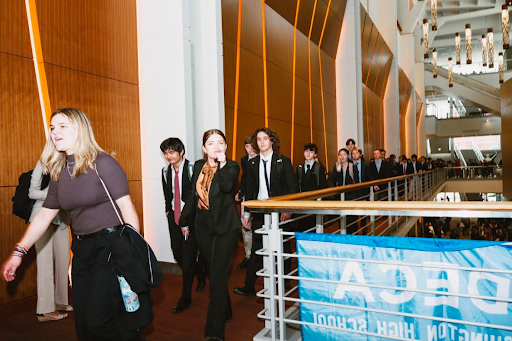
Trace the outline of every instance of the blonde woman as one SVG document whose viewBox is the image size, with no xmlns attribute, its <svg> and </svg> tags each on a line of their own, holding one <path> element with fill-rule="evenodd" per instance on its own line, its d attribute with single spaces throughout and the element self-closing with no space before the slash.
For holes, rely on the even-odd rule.
<svg viewBox="0 0 512 341">
<path fill-rule="evenodd" d="M 50 133 L 46 148 L 53 150 L 41 162 L 44 171 L 49 173 L 51 177 L 48 193 L 42 208 L 29 225 L 24 235 L 3 266 L 3 275 L 6 281 L 13 281 L 24 256 L 27 252 L 41 237 L 61 209 L 69 212 L 73 234 L 72 249 L 74 254 L 72 271 L 75 326 L 79 340 L 137 340 L 139 332 L 126 322 L 122 298 L 116 280 L 116 271 L 109 257 L 113 242 L 119 235 L 120 222 L 99 177 L 103 179 L 125 222 L 140 231 L 138 217 L 130 197 L 126 175 L 120 165 L 97 145 L 89 119 L 82 111 L 72 108 L 56 110 L 51 116 Z"/>
<path fill-rule="evenodd" d="M 67 313 L 73 310 L 72 306 L 68 305 L 68 272 L 70 260 L 70 251 L 69 224 L 66 213 L 61 211 L 52 222 L 50 226 L 39 240 L 35 244 L 37 256 L 37 305 L 36 309 L 37 317 L 39 322 L 58 320 L 67 317 Z M 49 177 L 43 174 L 43 169 L 40 161 L 38 161 L 32 173 L 28 196 L 35 201 L 29 221 L 32 221 L 40 210 L 48 193 Z M 42 157 L 45 158 L 45 151 Z"/>
</svg>

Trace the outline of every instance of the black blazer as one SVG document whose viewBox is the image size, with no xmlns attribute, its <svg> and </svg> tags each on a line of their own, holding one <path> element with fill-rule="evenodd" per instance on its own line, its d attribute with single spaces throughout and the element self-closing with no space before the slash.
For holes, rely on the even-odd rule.
<svg viewBox="0 0 512 341">
<path fill-rule="evenodd" d="M 172 166 L 170 163 L 166 170 L 166 172 L 162 171 L 162 184 L 164 193 L 165 201 L 165 207 L 169 223 L 175 225 L 174 219 L 173 200 L 174 198 L 172 188 L 174 179 L 172 177 Z M 182 178 L 182 188 L 180 188 L 181 192 L 181 200 L 185 202 L 190 193 L 192 188 L 190 179 L 189 178 L 189 161 L 185 158 L 184 162 Z M 192 218 L 187 226 L 193 227 L 193 220 Z"/>
<path fill-rule="evenodd" d="M 370 173 L 372 180 L 378 180 L 385 179 L 393 176 L 391 168 L 389 161 L 383 160 L 382 161 L 380 169 L 380 172 L 377 171 L 377 167 L 375 162 L 370 163 Z M 380 189 L 388 188 L 387 187 L 387 183 L 386 183 L 379 185 Z"/>
<path fill-rule="evenodd" d="M 360 160 L 361 166 L 361 183 L 365 182 L 372 181 L 372 178 L 370 172 L 370 165 L 362 160 Z M 358 191 L 358 197 L 361 197 L 369 194 L 370 192 L 369 186 L 368 188 L 364 188 Z M 354 163 L 354 168 L 357 169 L 356 165 Z"/>
<path fill-rule="evenodd" d="M 226 165 L 221 168 L 219 167 L 213 178 L 211 185 L 209 194 L 210 212 L 213 223 L 214 229 L 217 234 L 224 234 L 234 230 L 238 229 L 242 226 L 240 218 L 234 198 L 235 194 L 235 188 L 237 184 L 240 171 L 240 166 L 235 162 L 228 159 Z M 192 189 L 189 193 L 179 221 L 179 226 L 183 227 L 189 226 L 189 222 L 196 212 L 198 200 L 197 197 L 196 184 L 200 173 L 206 161 L 202 159 L 195 162 L 192 180 Z"/>
<path fill-rule="evenodd" d="M 359 173 L 357 168 L 352 163 L 353 171 L 353 179 L 350 175 L 349 171 L 350 163 L 345 172 L 342 171 L 338 173 L 335 165 L 333 168 L 332 174 L 330 178 L 333 185 L 335 187 L 354 184 L 359 183 Z M 359 190 L 355 191 L 347 192 L 345 194 L 345 200 L 352 200 L 356 199 L 359 195 Z M 337 194 L 335 200 L 339 200 L 340 198 Z M 345 178 L 345 184 L 343 183 Z"/>
<path fill-rule="evenodd" d="M 247 167 L 249 159 L 249 155 L 244 155 L 240 160 L 241 167 L 242 171 L 242 174 L 239 189 L 239 199 L 243 198 L 246 194 L 246 183 L 247 171 Z"/>
<path fill-rule="evenodd" d="M 318 171 L 318 183 L 317 181 L 317 177 L 314 173 L 310 174 L 309 180 L 306 175 L 306 170 L 303 164 L 299 165 L 296 170 L 296 177 L 299 187 L 300 192 L 305 192 L 314 190 L 323 189 L 327 188 L 326 171 L 325 167 L 322 163 L 318 162 L 319 166 Z M 315 160 L 311 169 L 312 172 L 317 163 Z"/>
<path fill-rule="evenodd" d="M 298 187 L 298 183 L 295 177 L 292 165 L 290 159 L 280 154 L 274 152 L 271 160 L 270 181 L 270 197 L 296 193 L 299 191 Z M 246 186 L 246 200 L 254 200 L 258 199 L 259 185 L 260 156 L 258 156 L 250 160 L 249 159 L 248 176 Z M 281 174 L 278 173 L 278 163 L 282 163 L 282 170 Z"/>
<path fill-rule="evenodd" d="M 422 170 L 423 170 L 423 167 L 419 161 L 416 161 L 416 171 L 414 171 L 413 161 L 412 163 L 412 161 L 408 163 L 407 174 L 411 174 L 418 173 Z"/>
</svg>

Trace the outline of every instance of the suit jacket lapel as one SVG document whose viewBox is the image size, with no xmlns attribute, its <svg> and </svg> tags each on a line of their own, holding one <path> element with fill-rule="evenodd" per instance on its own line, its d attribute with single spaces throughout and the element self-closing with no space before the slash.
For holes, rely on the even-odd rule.
<svg viewBox="0 0 512 341">
<path fill-rule="evenodd" d="M 252 167 L 253 179 L 255 185 L 256 191 L 257 194 L 259 191 L 259 173 L 260 169 L 259 167 L 260 161 L 260 157 L 259 155 L 254 158 L 253 158 L 248 161 L 251 167 Z"/>
<path fill-rule="evenodd" d="M 182 177 L 182 186 L 180 196 L 181 194 L 181 200 L 185 201 L 184 200 L 183 195 L 187 193 L 190 187 L 189 172 L 188 165 L 189 167 L 189 162 L 186 158 L 184 161 L 184 163 Z"/>
</svg>

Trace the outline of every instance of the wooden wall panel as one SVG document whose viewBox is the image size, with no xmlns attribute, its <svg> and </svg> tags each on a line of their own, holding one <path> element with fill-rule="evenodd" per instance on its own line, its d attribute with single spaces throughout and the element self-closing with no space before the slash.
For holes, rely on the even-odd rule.
<svg viewBox="0 0 512 341">
<path fill-rule="evenodd" d="M 30 39 L 25 4 L 25 0 L 0 0 L 0 52 L 27 58 L 32 58 L 31 44 Z"/>
<path fill-rule="evenodd" d="M 18 182 L 18 178 L 21 173 L 33 168 L 42 151 L 45 141 L 42 118 L 34 69 L 34 65 L 32 60 L 11 55 L 0 53 L 0 102 L 0 142 L 2 146 L 2 164 L 0 174 L 0 186 L 15 186 Z"/>
<path fill-rule="evenodd" d="M 48 65 L 46 67 L 49 91 L 52 104 L 55 108 L 70 107 L 76 107 L 81 109 L 90 117 L 98 144 L 108 152 L 115 151 L 117 159 L 123 167 L 129 180 L 141 180 L 141 154 L 139 121 L 138 86 L 64 68 Z"/>
<path fill-rule="evenodd" d="M 26 226 L 23 220 L 12 214 L 12 199 L 20 174 L 33 168 L 40 155 L 45 143 L 45 138 L 39 102 L 33 60 L 0 52 L 0 116 L 0 142 L 3 147 L 0 174 L 0 226 L 2 226 L 2 236 L 0 243 L 0 258 L 2 262 L 6 259 L 25 231 Z M 6 303 L 34 295 L 36 291 L 36 267 L 34 259 L 34 251 L 32 250 L 25 260 L 17 276 L 17 281 L 9 285 L 4 281 L 0 279 L 0 304 Z M 21 31 L 20 26 L 16 30 Z"/>
<path fill-rule="evenodd" d="M 238 20 L 238 8 L 239 0 L 223 0 L 223 4 L 227 4 L 222 8 L 222 31 L 224 42 L 228 40 L 236 44 L 237 40 L 237 34 L 238 28 L 237 29 Z"/>
<path fill-rule="evenodd" d="M 503 176 L 503 193 L 508 200 L 511 200 L 512 196 L 512 134 L 508 133 L 502 133 L 501 138 L 503 168 L 502 172 Z M 502 132 L 508 132 L 512 131 L 512 79 L 501 85 L 501 110 Z"/>
<path fill-rule="evenodd" d="M 138 85 L 137 46 L 136 15 L 136 0 L 39 0 L 36 1 L 44 59 L 46 63 L 61 66 Z"/>
<path fill-rule="evenodd" d="M 303 146 L 310 141 L 312 130 L 315 144 L 324 146 L 324 133 L 323 116 L 326 109 L 326 127 L 330 133 L 336 134 L 335 64 L 334 59 L 326 50 L 321 50 L 320 55 L 315 41 L 311 41 L 308 55 L 308 36 L 314 2 L 302 1 L 299 13 L 299 27 L 297 31 L 295 62 L 295 80 L 293 76 L 294 50 L 294 24 L 296 9 L 296 0 L 279 1 L 269 0 L 265 5 L 267 92 L 269 127 L 277 131 L 282 141 L 281 152 L 288 156 L 292 149 L 292 112 L 294 112 L 293 158 L 295 163 L 303 161 Z M 224 70 L 225 80 L 226 110 L 226 132 L 228 140 L 232 143 L 234 117 L 237 116 L 237 138 L 235 150 L 236 159 L 245 154 L 242 141 L 245 135 L 264 125 L 265 113 L 264 99 L 265 95 L 263 72 L 263 63 L 261 1 L 243 1 L 242 12 L 240 62 L 240 77 L 238 91 L 238 112 L 234 113 L 234 86 L 236 64 L 235 23 L 222 23 L 227 32 L 224 36 Z M 318 0 L 312 36 L 319 41 L 327 8 L 327 2 Z M 238 1 L 228 0 L 222 2 L 223 20 L 238 21 Z M 311 88 L 313 125 L 310 122 L 310 90 Z M 336 140 L 330 139 L 332 146 L 328 144 L 335 154 Z M 326 27 L 326 31 L 338 26 L 334 22 Z M 322 76 L 326 81 L 320 79 L 320 58 L 322 58 Z M 324 108 L 322 108 L 322 94 L 321 90 L 324 86 Z M 329 16 L 337 20 L 335 13 L 329 11 Z M 336 49 L 339 37 L 339 31 L 336 41 Z M 292 90 L 295 81 L 295 94 Z M 332 37 L 337 33 L 330 33 Z"/>
<path fill-rule="evenodd" d="M 393 57 L 388 46 L 379 32 L 371 19 L 361 5 L 361 40 L 363 64 L 362 69 L 363 95 L 363 117 L 364 143 L 365 147 L 363 151 L 369 160 L 372 156 L 373 150 L 383 148 L 384 144 L 384 120 L 383 115 L 384 107 L 383 100 L 388 79 L 389 69 Z"/>
</svg>

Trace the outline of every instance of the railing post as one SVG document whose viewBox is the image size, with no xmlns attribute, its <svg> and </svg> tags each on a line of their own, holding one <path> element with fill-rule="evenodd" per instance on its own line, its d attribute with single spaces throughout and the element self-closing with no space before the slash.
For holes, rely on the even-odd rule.
<svg viewBox="0 0 512 341">
<path fill-rule="evenodd" d="M 317 214 L 315 215 L 316 219 L 316 233 L 324 233 L 323 217 L 325 217 L 321 214 Z"/>
<path fill-rule="evenodd" d="M 409 178 L 405 178 L 404 181 L 404 195 L 405 199 L 403 200 L 408 201 L 408 184 Z"/>
<path fill-rule="evenodd" d="M 388 201 L 392 201 L 392 182 L 390 182 L 392 181 L 388 182 Z M 388 217 L 388 223 L 391 227 L 392 223 L 392 217 L 390 214 Z"/>
<path fill-rule="evenodd" d="M 264 214 L 264 223 L 263 227 L 268 231 L 268 234 L 262 234 L 263 248 L 270 255 L 266 256 L 263 256 L 263 268 L 267 270 L 269 277 L 264 277 L 264 287 L 270 298 L 270 299 L 265 298 L 264 304 L 266 309 L 265 315 L 271 318 L 265 321 L 265 327 L 271 330 L 272 341 L 277 339 L 276 303 L 275 296 L 276 281 L 275 276 L 275 260 L 274 256 L 275 242 L 272 238 L 273 230 L 276 226 L 279 228 L 279 213 L 273 212 L 271 214 Z"/>
<path fill-rule="evenodd" d="M 340 234 L 346 234 L 346 215 L 340 215 Z M 344 192 L 340 194 L 340 197 L 341 201 L 345 201 L 345 194 Z"/>
<path fill-rule="evenodd" d="M 273 316 L 275 316 L 279 323 L 279 335 L 276 335 L 276 340 L 278 336 L 281 341 L 286 340 L 286 326 L 284 322 L 285 312 L 284 292 L 285 288 L 283 276 L 284 272 L 283 245 L 283 237 L 279 228 L 280 214 L 276 212 L 272 212 L 272 228 L 270 232 L 271 242 L 271 259 L 274 260 L 274 250 L 277 258 L 277 295 L 278 311 L 275 307 L 276 303 L 275 298 L 274 300 L 275 295 L 271 295 L 272 299 L 272 304 L 274 307 L 274 312 Z M 273 280 L 271 283 L 272 288 L 276 288 L 275 276 L 272 276 Z M 276 265 L 271 264 L 274 270 Z M 272 333 L 273 339 L 274 341 L 274 333 Z M 275 270 L 271 271 L 273 275 Z"/>
<path fill-rule="evenodd" d="M 398 190 L 398 182 L 396 179 L 394 182 L 394 192 L 395 200 L 397 203 L 399 199 Z M 395 216 L 395 221 L 398 221 L 398 215 Z"/>
<path fill-rule="evenodd" d="M 374 235 L 375 235 L 375 216 L 374 214 L 370 214 L 371 230 L 371 234 Z M 372 185 L 370 188 L 370 201 L 374 201 L 374 189 Z"/>
</svg>

